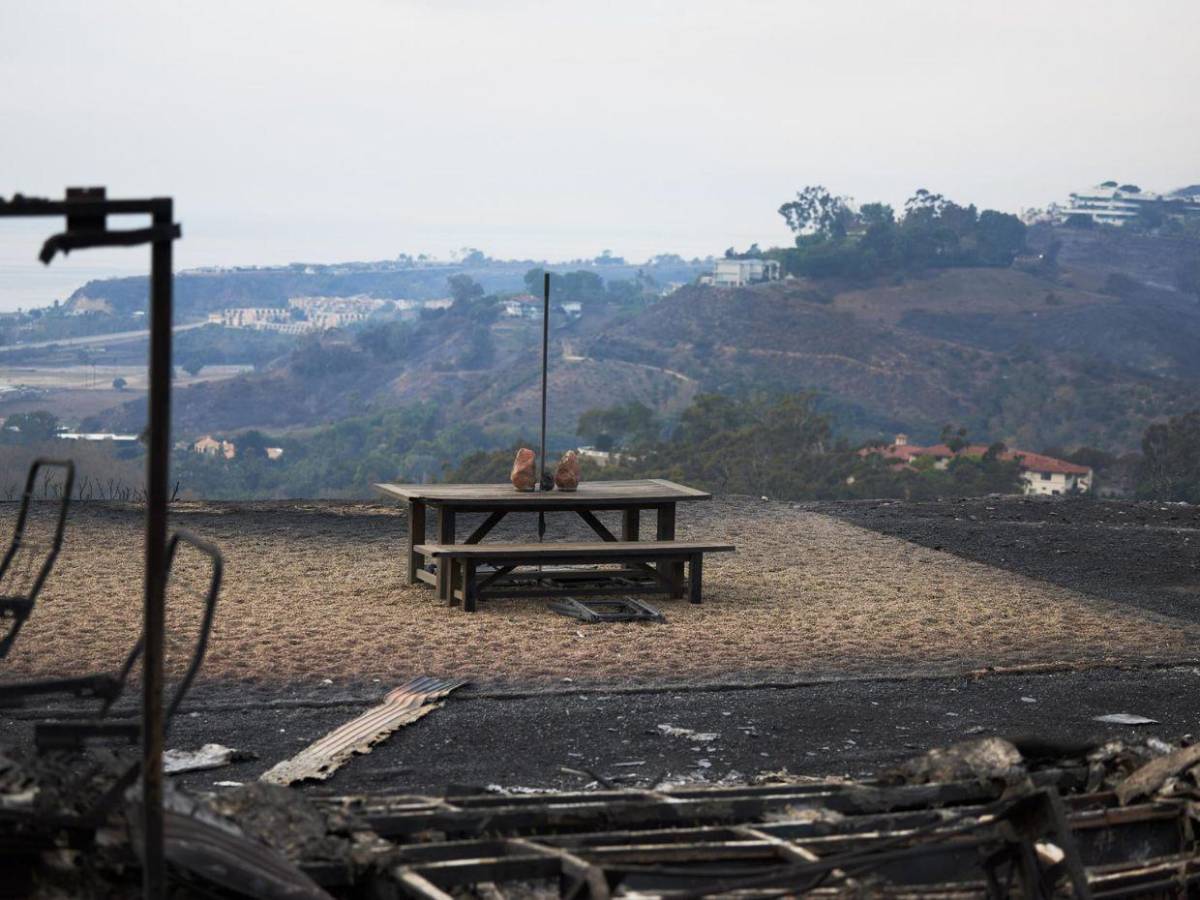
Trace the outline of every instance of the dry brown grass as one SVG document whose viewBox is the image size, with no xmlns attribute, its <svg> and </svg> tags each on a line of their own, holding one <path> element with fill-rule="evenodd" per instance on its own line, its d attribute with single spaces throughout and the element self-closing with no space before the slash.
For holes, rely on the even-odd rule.
<svg viewBox="0 0 1200 900">
<path fill-rule="evenodd" d="M 1196 628 L 894 539 L 786 505 L 723 499 L 681 508 L 682 535 L 728 539 L 740 546 L 739 554 L 714 557 L 706 567 L 706 602 L 701 607 L 663 600 L 668 624 L 588 626 L 547 613 L 542 600 L 491 602 L 474 616 L 438 605 L 429 587 L 405 585 L 402 549 L 406 520 L 389 507 L 364 504 L 184 504 L 174 522 L 216 541 L 227 554 L 227 578 L 204 678 L 265 681 L 401 679 L 416 673 L 463 675 L 477 681 L 532 681 L 563 678 L 704 680 L 773 673 L 836 674 L 944 670 L 1053 661 L 1184 657 L 1196 643 Z M 141 510 L 89 504 L 77 506 L 61 562 L 18 646 L 1 671 L 6 676 L 93 671 L 113 666 L 133 639 L 140 622 Z M 179 632 L 195 621 L 194 605 L 174 599 L 171 619 Z M 3 528 L 10 527 L 15 509 L 4 503 Z M 183 655 L 183 641 L 174 642 L 176 668 Z"/>
</svg>

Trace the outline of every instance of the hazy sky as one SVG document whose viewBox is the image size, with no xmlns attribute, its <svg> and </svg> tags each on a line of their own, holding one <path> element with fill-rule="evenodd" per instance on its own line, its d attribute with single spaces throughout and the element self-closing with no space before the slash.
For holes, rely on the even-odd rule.
<svg viewBox="0 0 1200 900">
<path fill-rule="evenodd" d="M 0 191 L 58 195 L 66 184 L 104 184 L 113 195 L 173 194 L 185 235 L 177 250 L 179 266 L 375 259 L 475 245 L 493 255 L 561 259 L 608 249 L 634 259 L 669 250 L 695 256 L 789 237 L 775 210 L 798 186 L 817 182 L 862 201 L 881 199 L 900 205 L 915 187 L 929 187 L 960 201 L 1012 211 L 1064 198 L 1069 190 L 1111 177 L 1161 189 L 1200 181 L 1200 2 L 832 2 L 495 2 L 374 0 L 305 2 L 138 2 L 3 0 L 0 11 Z M 34 302 L 33 259 L 46 227 L 0 222 L 0 307 Z M 51 278 L 64 287 L 98 272 L 145 270 L 145 250 L 81 254 Z"/>
</svg>

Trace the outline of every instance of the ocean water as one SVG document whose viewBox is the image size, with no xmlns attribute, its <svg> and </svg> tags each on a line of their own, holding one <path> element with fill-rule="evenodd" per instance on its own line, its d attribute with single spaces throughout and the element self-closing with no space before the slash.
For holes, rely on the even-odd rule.
<svg viewBox="0 0 1200 900">
<path fill-rule="evenodd" d="M 149 262 L 148 252 L 140 248 L 129 250 L 91 250 L 57 257 L 48 265 L 41 264 L 38 257 L 43 241 L 54 229 L 46 224 L 51 220 L 30 219 L 26 220 L 0 220 L 0 313 L 51 305 L 56 300 L 65 301 L 76 288 L 93 279 L 146 274 Z"/>
</svg>

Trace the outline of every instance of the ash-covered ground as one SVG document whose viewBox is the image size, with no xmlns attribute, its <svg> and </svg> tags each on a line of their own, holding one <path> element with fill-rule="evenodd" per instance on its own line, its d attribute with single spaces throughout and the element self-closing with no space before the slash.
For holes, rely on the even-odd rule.
<svg viewBox="0 0 1200 900">
<path fill-rule="evenodd" d="M 807 508 L 919 545 L 1059 585 L 1132 608 L 1150 610 L 1189 623 L 1200 623 L 1200 507 L 1180 503 L 1109 501 L 1087 498 L 1029 498 L 978 498 L 931 502 L 869 501 L 811 504 Z"/>
<path fill-rule="evenodd" d="M 736 780 L 783 768 L 799 773 L 864 775 L 932 746 L 982 734 L 1037 734 L 1067 743 L 1132 733 L 1130 727 L 1095 722 L 1096 716 L 1125 711 L 1158 720 L 1140 728 L 1167 738 L 1200 731 L 1194 699 L 1200 673 L 1195 666 L 1198 514 L 1192 507 L 1093 501 L 1036 501 L 1014 498 L 942 503 L 793 504 L 726 497 L 680 509 L 682 535 L 736 542 L 740 553 L 706 565 L 706 604 L 659 600 L 667 625 L 589 626 L 553 615 L 538 601 L 492 602 L 475 616 L 439 605 L 428 587 L 403 583 L 404 514 L 387 505 L 333 503 L 185 504 L 173 520 L 220 544 L 229 565 L 209 663 L 167 742 L 178 749 L 216 742 L 256 753 L 259 759 L 181 778 L 194 786 L 251 779 L 379 701 L 387 689 L 418 674 L 465 677 L 473 682 L 437 710 L 307 791 L 440 791 L 454 785 L 577 789 L 597 775 L 613 784 Z M 110 668 L 136 634 L 140 596 L 140 509 L 86 504 L 76 508 L 61 565 L 12 657 L 0 669 L 4 679 Z M 28 742 L 41 708 L 0 713 L 5 739 Z M 575 524 L 551 519 L 552 535 L 573 536 Z M 189 611 L 181 607 L 171 621 L 186 637 Z M 136 711 L 135 687 L 117 712 Z M 70 715 L 81 708 L 68 702 L 53 711 Z M 530 523 L 507 523 L 513 538 Z M 660 726 L 711 736 L 701 740 Z"/>
</svg>

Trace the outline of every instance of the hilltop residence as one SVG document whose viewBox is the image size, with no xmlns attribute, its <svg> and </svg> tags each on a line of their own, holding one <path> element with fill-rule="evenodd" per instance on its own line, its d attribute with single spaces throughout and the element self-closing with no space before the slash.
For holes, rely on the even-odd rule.
<svg viewBox="0 0 1200 900">
<path fill-rule="evenodd" d="M 542 301 L 531 293 L 519 294 L 502 301 L 503 314 L 508 317 L 517 318 L 536 318 L 540 316 Z"/>
<path fill-rule="evenodd" d="M 1068 493 L 1090 491 L 1093 481 L 1093 472 L 1091 468 L 1045 455 L 1017 449 L 1005 449 L 998 456 L 1005 461 L 1018 460 L 1025 495 L 1064 495 Z M 897 467 L 915 467 L 919 458 L 933 459 L 933 468 L 944 469 L 955 456 L 980 457 L 988 452 L 988 446 L 980 444 L 967 445 L 956 452 L 944 444 L 922 446 L 909 443 L 907 435 L 897 434 L 893 444 L 867 447 L 858 451 L 861 456 L 876 454 L 893 461 Z"/>
<path fill-rule="evenodd" d="M 1200 196 L 1176 193 L 1165 195 L 1142 190 L 1136 185 L 1108 181 L 1087 190 L 1070 194 L 1068 205 L 1056 209 L 1060 221 L 1066 221 L 1074 217 L 1085 217 L 1097 224 L 1122 226 L 1135 219 L 1145 210 L 1156 208 L 1163 213 L 1178 217 L 1200 217 Z"/>
<path fill-rule="evenodd" d="M 214 439 L 211 435 L 207 435 L 193 443 L 191 448 L 194 452 L 213 457 L 221 456 L 228 460 L 236 457 L 236 447 L 231 441 Z"/>
<path fill-rule="evenodd" d="M 779 280 L 781 270 L 778 260 L 758 259 L 718 259 L 715 264 L 712 274 L 701 276 L 700 283 L 719 287 L 738 287 L 750 284 Z"/>
</svg>

